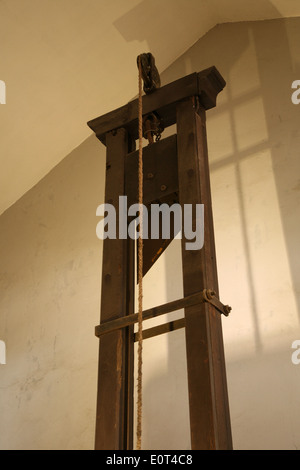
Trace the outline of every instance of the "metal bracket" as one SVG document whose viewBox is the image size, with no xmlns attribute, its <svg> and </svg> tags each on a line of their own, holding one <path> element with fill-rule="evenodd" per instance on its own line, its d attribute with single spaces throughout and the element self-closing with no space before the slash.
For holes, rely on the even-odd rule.
<svg viewBox="0 0 300 470">
<path fill-rule="evenodd" d="M 153 113 L 148 114 L 143 117 L 143 134 L 144 138 L 148 139 L 149 144 L 153 144 L 153 136 L 155 136 L 156 140 L 156 142 L 160 140 L 162 132 L 164 131 L 164 125 L 162 120 L 156 112 L 151 112 Z"/>
<path fill-rule="evenodd" d="M 228 305 L 223 305 L 220 301 L 216 296 L 216 292 L 212 290 L 208 289 L 204 289 L 203 292 L 203 296 L 205 301 L 215 306 L 215 307 L 218 311 L 226 316 L 228 316 L 230 312 L 233 309 Z"/>
</svg>

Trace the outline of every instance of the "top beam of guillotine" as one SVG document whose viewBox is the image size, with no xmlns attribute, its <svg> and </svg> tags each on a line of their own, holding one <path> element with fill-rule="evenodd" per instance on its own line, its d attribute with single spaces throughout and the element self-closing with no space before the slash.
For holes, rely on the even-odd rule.
<svg viewBox="0 0 300 470">
<path fill-rule="evenodd" d="M 143 96 L 143 114 L 145 115 L 156 111 L 164 123 L 165 128 L 176 123 L 176 104 L 183 99 L 193 96 L 199 96 L 200 102 L 205 110 L 215 107 L 217 95 L 222 91 L 226 84 L 225 81 L 214 65 L 198 73 L 193 73 L 175 81 L 158 89 L 152 94 Z M 138 138 L 138 98 L 123 106 L 88 122 L 88 126 L 94 131 L 98 139 L 105 145 L 106 143 L 106 133 L 122 127 L 126 129 L 134 140 Z"/>
</svg>

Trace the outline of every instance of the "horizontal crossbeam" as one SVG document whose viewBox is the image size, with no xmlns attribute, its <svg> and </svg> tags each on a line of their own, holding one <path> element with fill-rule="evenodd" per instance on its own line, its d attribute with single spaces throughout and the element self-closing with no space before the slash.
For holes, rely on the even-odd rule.
<svg viewBox="0 0 300 470">
<path fill-rule="evenodd" d="M 177 80 L 158 89 L 154 93 L 143 96 L 143 114 L 146 115 L 155 111 L 163 121 L 165 128 L 176 122 L 176 104 L 183 99 L 194 96 L 199 96 L 201 104 L 206 110 L 215 107 L 217 95 L 225 86 L 226 82 L 214 66 L 197 73 L 193 73 L 187 76 Z M 138 115 L 138 98 L 127 104 L 104 115 L 98 117 L 88 122 L 88 126 L 94 131 L 98 139 L 106 145 L 106 133 L 114 130 L 118 128 L 123 127 L 130 133 L 133 139 L 137 139 L 138 135 L 137 131 L 138 127 L 137 123 Z"/>
<path fill-rule="evenodd" d="M 166 333 L 180 329 L 185 327 L 185 318 L 182 318 L 177 320 L 171 321 L 167 323 L 143 330 L 142 334 L 143 338 L 143 340 L 146 339 Z M 138 342 L 138 335 L 136 332 L 134 335 L 134 342 Z"/>
<path fill-rule="evenodd" d="M 171 302 L 155 307 L 143 311 L 143 321 L 184 308 L 199 304 L 204 302 L 208 302 L 215 306 L 218 311 L 227 317 L 231 309 L 228 305 L 223 305 L 212 290 L 208 289 L 202 291 Z M 135 324 L 138 320 L 138 313 L 134 313 L 129 315 L 105 322 L 95 327 L 95 335 L 98 337 L 116 330 L 122 328 Z"/>
</svg>

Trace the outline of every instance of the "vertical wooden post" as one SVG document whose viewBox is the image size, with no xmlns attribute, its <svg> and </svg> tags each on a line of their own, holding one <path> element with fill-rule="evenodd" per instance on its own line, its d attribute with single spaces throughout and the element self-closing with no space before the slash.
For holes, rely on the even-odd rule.
<svg viewBox="0 0 300 470">
<path fill-rule="evenodd" d="M 219 312 L 211 305 L 206 302 L 194 307 L 185 308 L 186 328 L 186 341 L 189 399 L 191 438 L 192 449 L 232 449 L 232 444 L 225 367 L 221 320 Z M 180 204 L 204 204 L 204 247 L 199 250 L 185 250 L 186 240 L 183 233 L 182 246 L 183 280 L 185 296 L 198 292 L 205 288 L 214 289 L 218 294 L 218 287 L 210 187 L 206 133 L 205 110 L 199 106 L 198 98 L 193 97 L 181 102 L 177 105 L 177 129 L 179 196 Z"/>
<path fill-rule="evenodd" d="M 132 444 L 132 413 L 133 353 L 133 330 L 128 328 L 118 330 L 106 335 L 100 340 L 99 357 L 98 385 L 96 425 L 95 449 L 114 450 L 131 448 Z M 119 196 L 125 194 L 125 157 L 129 150 L 129 140 L 127 131 L 121 128 L 106 135 L 107 150 L 107 160 L 105 202 L 111 204 L 115 207 L 117 216 L 117 239 L 104 239 L 103 252 L 101 310 L 101 323 L 133 312 L 133 298 L 134 294 L 133 273 L 133 256 L 132 241 L 118 238 L 118 218 Z"/>
</svg>

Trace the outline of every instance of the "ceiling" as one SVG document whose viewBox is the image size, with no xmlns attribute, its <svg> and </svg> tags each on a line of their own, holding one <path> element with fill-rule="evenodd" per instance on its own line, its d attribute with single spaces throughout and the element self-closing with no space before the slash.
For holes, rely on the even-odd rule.
<svg viewBox="0 0 300 470">
<path fill-rule="evenodd" d="M 136 56 L 142 52 L 152 51 L 160 73 L 216 24 L 225 22 L 268 19 L 282 17 L 300 16 L 300 0 L 41 0 L 0 0 L 0 79 L 6 82 L 6 105 L 0 105 L 0 214 L 22 196 L 68 154 L 91 134 L 86 122 L 126 103 L 137 94 Z"/>
</svg>

